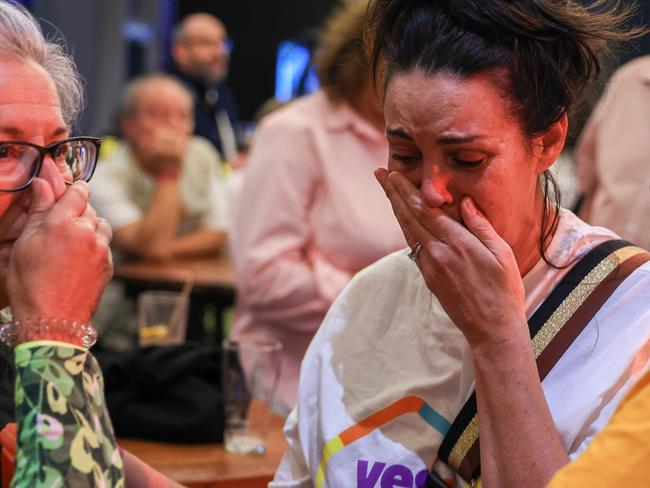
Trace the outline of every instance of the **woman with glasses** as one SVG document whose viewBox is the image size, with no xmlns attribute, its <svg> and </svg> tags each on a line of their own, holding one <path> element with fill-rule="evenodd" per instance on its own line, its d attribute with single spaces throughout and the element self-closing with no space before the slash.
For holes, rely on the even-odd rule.
<svg viewBox="0 0 650 488">
<path fill-rule="evenodd" d="M 104 405 L 101 373 L 89 350 L 97 335 L 90 321 L 99 297 L 113 274 L 110 250 L 111 228 L 88 204 L 89 192 L 87 182 L 94 172 L 100 140 L 92 137 L 70 137 L 70 127 L 81 106 L 82 90 L 76 67 L 58 44 L 45 40 L 36 22 L 26 11 L 12 3 L 0 1 L 0 308 L 4 308 L 0 328 L 0 397 L 0 428 L 16 416 L 18 439 L 15 472 L 11 486 L 120 486 L 125 484 L 124 471 L 128 473 L 127 481 L 135 486 L 165 486 L 169 482 L 126 453 L 122 457 L 117 449 L 111 423 Z"/>
<path fill-rule="evenodd" d="M 604 0 L 589 8 L 576 1 L 530 0 L 374 0 L 371 5 L 373 58 L 383 98 L 389 152 L 388 168 L 374 172 L 390 201 L 410 249 L 393 254 L 359 273 L 339 296 L 315 336 L 302 363 L 298 403 L 285 426 L 289 447 L 271 487 L 355 486 L 476 486 L 479 474 L 483 487 L 540 487 L 589 444 L 593 436 L 604 427 L 623 394 L 650 365 L 650 255 L 621 241 L 609 230 L 590 226 L 559 206 L 548 171 L 564 147 L 570 111 L 600 69 L 599 54 L 606 40 L 622 40 L 630 35 L 622 27 L 630 12 Z"/>
</svg>

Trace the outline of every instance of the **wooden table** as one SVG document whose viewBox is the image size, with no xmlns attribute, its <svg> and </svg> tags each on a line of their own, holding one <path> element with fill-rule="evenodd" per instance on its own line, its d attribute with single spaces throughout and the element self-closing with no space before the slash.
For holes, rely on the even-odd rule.
<svg viewBox="0 0 650 488">
<path fill-rule="evenodd" d="M 115 265 L 114 276 L 120 279 L 146 284 L 166 285 L 175 288 L 180 288 L 188 279 L 193 279 L 196 290 L 207 289 L 211 291 L 217 290 L 227 293 L 234 293 L 235 285 L 235 278 L 230 259 L 226 256 L 213 259 L 191 260 L 177 260 L 165 262 L 133 261 Z"/>
<path fill-rule="evenodd" d="M 195 260 L 177 260 L 165 262 L 133 261 L 115 265 L 114 270 L 114 278 L 124 281 L 129 293 L 135 295 L 142 291 L 150 289 L 157 289 L 180 290 L 187 281 L 191 280 L 195 283 L 192 291 L 188 327 L 188 339 L 201 341 L 202 337 L 202 328 L 195 325 L 202 323 L 204 313 L 207 307 L 212 307 L 216 309 L 217 330 L 221 335 L 215 339 L 219 342 L 223 335 L 223 311 L 234 304 L 235 292 L 235 277 L 231 262 L 228 257 L 223 256 L 218 258 Z"/>
<path fill-rule="evenodd" d="M 271 427 L 267 439 L 267 452 L 261 456 L 228 453 L 222 445 L 213 444 L 203 445 L 181 445 L 122 439 L 118 440 L 118 444 L 170 478 L 190 488 L 266 488 L 267 484 L 271 481 L 286 447 L 282 431 L 284 421 L 281 417 L 273 416 Z"/>
</svg>

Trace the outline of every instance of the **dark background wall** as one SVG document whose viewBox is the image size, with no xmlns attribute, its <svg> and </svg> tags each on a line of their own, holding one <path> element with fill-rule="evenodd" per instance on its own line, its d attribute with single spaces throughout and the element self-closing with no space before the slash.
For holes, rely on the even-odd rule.
<svg viewBox="0 0 650 488">
<path fill-rule="evenodd" d="M 627 53 L 623 54 L 621 61 L 624 61 L 638 56 L 642 54 L 650 54 L 650 35 L 646 35 L 635 43 L 635 47 Z M 635 22 L 641 25 L 650 26 L 650 0 L 638 0 L 639 7 L 639 14 Z"/>
<path fill-rule="evenodd" d="M 229 80 L 229 84 L 234 92 L 240 108 L 241 115 L 244 120 L 251 120 L 256 109 L 268 98 L 272 96 L 274 91 L 276 50 L 279 42 L 296 36 L 308 27 L 320 25 L 327 16 L 332 6 L 336 5 L 336 0 L 240 0 L 228 1 L 180 0 L 177 9 L 179 19 L 190 13 L 201 11 L 209 12 L 218 17 L 224 22 L 234 43 Z"/>
<path fill-rule="evenodd" d="M 276 51 L 279 41 L 292 38 L 311 27 L 320 26 L 338 0 L 70 0 L 22 0 L 42 21 L 45 32 L 58 32 L 64 37 L 86 81 L 88 103 L 78 127 L 77 133 L 102 134 L 114 127 L 113 118 L 124 82 L 132 75 L 163 68 L 168 60 L 168 43 L 172 25 L 179 19 L 190 13 L 201 11 L 212 13 L 224 21 L 234 42 L 229 80 L 240 107 L 240 115 L 243 120 L 251 120 L 257 108 L 274 93 Z M 612 62 L 612 68 L 625 61 L 643 54 L 650 54 L 650 35 L 619 52 Z M 637 22 L 647 26 L 650 19 L 650 0 L 637 0 L 641 11 Z"/>
<path fill-rule="evenodd" d="M 279 42 L 295 37 L 304 30 L 321 24 L 338 0 L 234 0 L 230 1 L 198 0 L 22 0 L 40 20 L 46 33 L 63 36 L 85 80 L 88 103 L 78 125 L 77 132 L 100 134 L 114 130 L 114 117 L 124 82 L 131 76 L 166 67 L 169 61 L 169 41 L 172 27 L 175 22 L 190 13 L 203 11 L 214 14 L 224 22 L 234 43 L 229 80 L 238 102 L 242 120 L 251 120 L 258 107 L 274 94 L 276 50 Z"/>
</svg>

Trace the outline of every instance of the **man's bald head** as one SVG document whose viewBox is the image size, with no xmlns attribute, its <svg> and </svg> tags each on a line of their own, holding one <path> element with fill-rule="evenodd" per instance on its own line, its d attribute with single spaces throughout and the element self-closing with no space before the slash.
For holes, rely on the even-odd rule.
<svg viewBox="0 0 650 488">
<path fill-rule="evenodd" d="M 207 82 L 220 82 L 227 76 L 229 57 L 229 41 L 225 26 L 218 18 L 206 13 L 197 13 L 186 16 L 175 29 L 173 40 L 172 54 L 179 69 L 184 73 L 201 79 Z"/>
</svg>

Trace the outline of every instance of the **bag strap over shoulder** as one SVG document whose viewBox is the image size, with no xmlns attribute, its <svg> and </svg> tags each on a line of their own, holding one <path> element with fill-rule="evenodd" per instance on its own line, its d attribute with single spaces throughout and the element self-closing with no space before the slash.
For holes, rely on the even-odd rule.
<svg viewBox="0 0 650 488">
<path fill-rule="evenodd" d="M 584 256 L 564 277 L 528 321 L 529 328 L 540 378 L 544 378 L 613 292 L 633 271 L 650 259 L 650 253 L 623 240 L 611 240 L 598 245 Z M 477 479 L 480 474 L 479 430 L 475 392 L 473 392 L 455 419 L 440 446 L 437 457 L 468 481 Z M 439 486 L 433 471 L 427 486 Z"/>
</svg>

